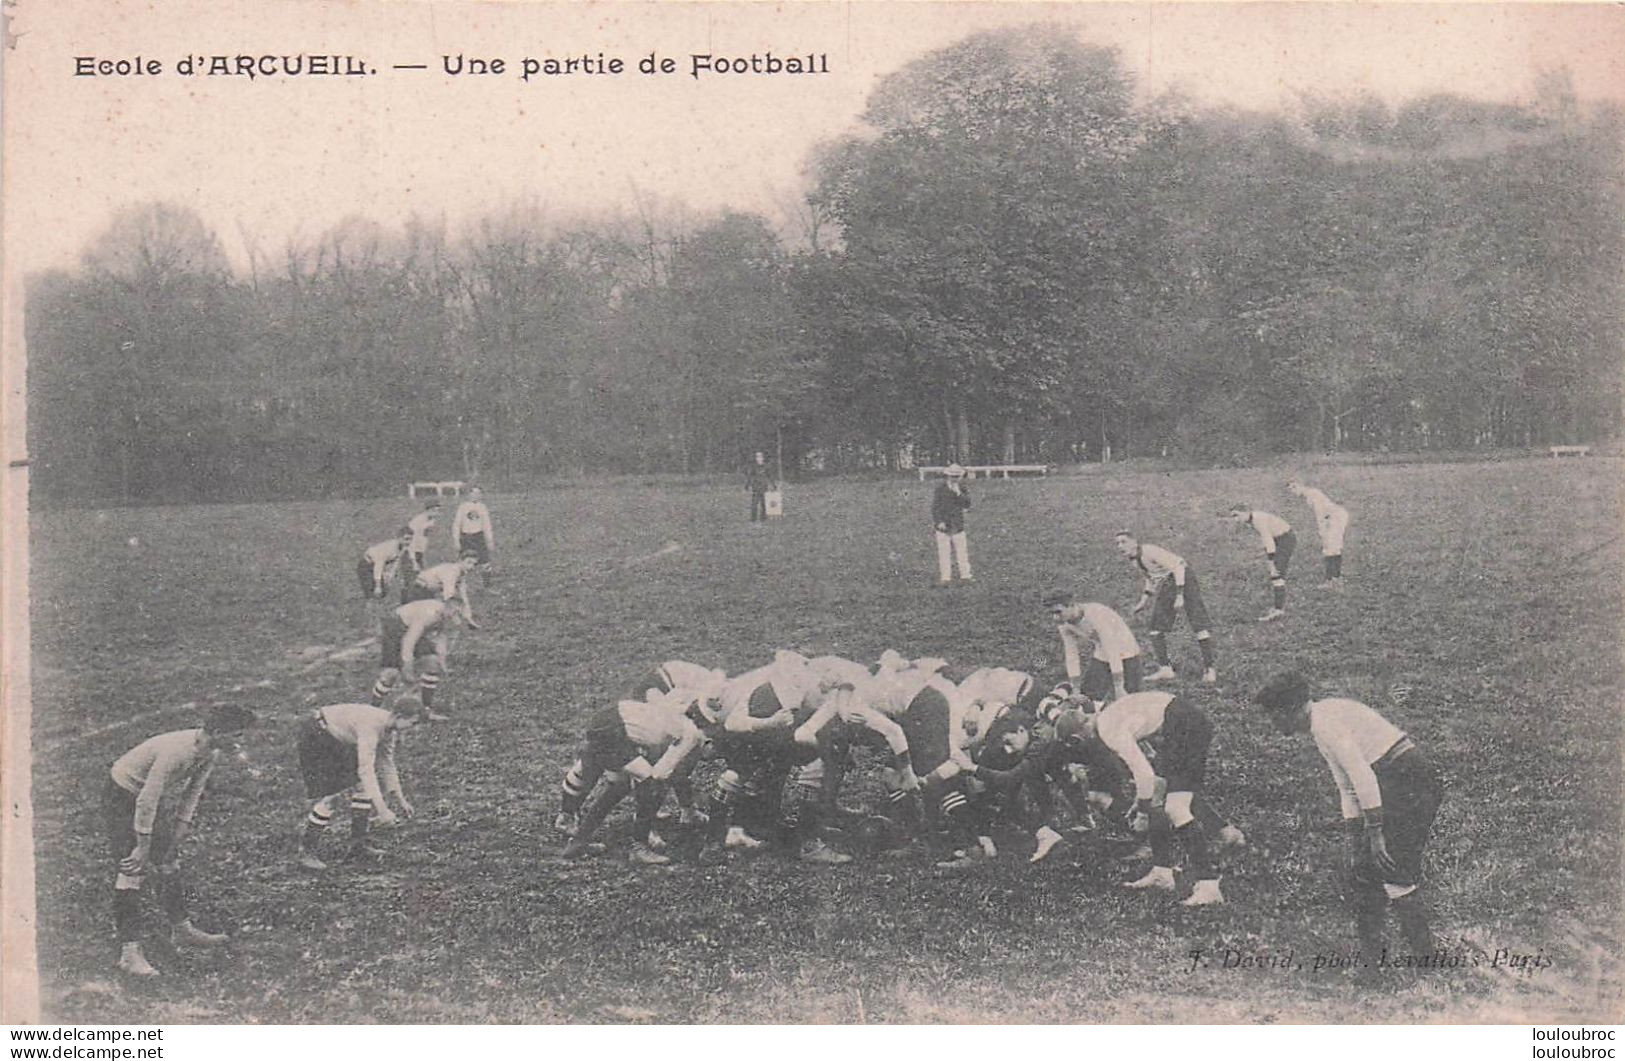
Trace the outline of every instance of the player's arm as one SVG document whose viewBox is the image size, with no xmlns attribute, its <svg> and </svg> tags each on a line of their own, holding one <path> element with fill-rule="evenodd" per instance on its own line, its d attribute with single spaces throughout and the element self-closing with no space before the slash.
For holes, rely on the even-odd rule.
<svg viewBox="0 0 1625 1061">
<path fill-rule="evenodd" d="M 819 734 L 827 724 L 840 714 L 838 707 L 841 692 L 836 691 L 825 697 L 811 716 L 795 730 L 793 737 L 797 744 L 812 747 L 817 745 Z"/>
<path fill-rule="evenodd" d="M 377 822 L 381 825 L 393 824 L 398 818 L 387 804 L 380 784 L 378 772 L 379 762 L 379 732 L 371 726 L 358 725 L 356 729 L 357 773 L 363 796 L 372 804 Z"/>
<path fill-rule="evenodd" d="M 149 770 L 141 791 L 137 796 L 133 824 L 136 841 L 128 857 L 121 862 L 121 871 L 138 876 L 145 868 L 151 856 L 152 837 L 157 816 L 168 781 L 179 765 L 178 757 L 168 754 L 160 754 Z"/>
<path fill-rule="evenodd" d="M 697 728 L 685 719 L 677 740 L 671 744 L 654 764 L 650 772 L 650 780 L 663 782 L 671 778 L 701 746 L 702 738 Z"/>
<path fill-rule="evenodd" d="M 1077 635 L 1074 629 L 1068 624 L 1063 624 L 1058 627 L 1063 649 L 1064 667 L 1068 679 L 1075 682 L 1082 674 L 1081 654 Z"/>
<path fill-rule="evenodd" d="M 1157 780 L 1155 771 L 1136 739 L 1124 726 L 1108 724 L 1100 726 L 1099 735 L 1102 742 L 1128 769 L 1134 782 L 1137 811 L 1148 811 L 1156 796 Z"/>
<path fill-rule="evenodd" d="M 214 765 L 212 761 L 205 765 L 189 783 L 183 793 L 177 811 L 177 818 L 172 832 L 170 858 L 171 865 L 176 860 L 180 846 L 190 832 L 192 824 L 208 784 Z"/>
</svg>

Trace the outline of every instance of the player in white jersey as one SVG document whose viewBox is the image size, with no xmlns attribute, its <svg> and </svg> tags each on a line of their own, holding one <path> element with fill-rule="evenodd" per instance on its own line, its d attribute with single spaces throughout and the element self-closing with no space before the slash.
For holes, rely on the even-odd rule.
<svg viewBox="0 0 1625 1061">
<path fill-rule="evenodd" d="M 1204 667 L 1202 679 L 1205 684 L 1213 684 L 1217 681 L 1214 652 L 1211 642 L 1210 622 L 1195 574 L 1183 558 L 1160 546 L 1140 543 L 1129 530 L 1121 530 L 1114 537 L 1119 552 L 1139 568 L 1144 580 L 1142 596 L 1132 611 L 1137 613 L 1152 605 L 1148 634 L 1160 667 L 1145 679 L 1151 683 L 1176 677 L 1167 651 L 1166 638 L 1173 626 L 1178 612 L 1182 609 L 1197 641 Z"/>
<path fill-rule="evenodd" d="M 440 721 L 444 718 L 434 713 L 433 703 L 438 687 L 446 673 L 451 631 L 463 612 L 454 601 L 429 599 L 411 601 L 392 610 L 383 618 L 380 634 L 381 659 L 379 672 L 372 689 L 372 705 L 381 705 L 388 694 L 406 683 L 415 683 L 431 720 Z"/>
<path fill-rule="evenodd" d="M 584 744 L 565 779 L 563 813 L 575 817 L 586 794 L 602 775 L 609 775 L 609 784 L 588 803 L 561 855 L 565 858 L 576 858 L 592 852 L 591 838 L 616 805 L 630 793 L 635 793 L 634 843 L 628 858 L 636 865 L 666 865 L 672 860 L 653 843 L 655 823 L 663 792 L 662 785 L 672 779 L 700 751 L 703 741 L 697 721 L 710 726 L 716 718 L 701 707 L 686 708 L 684 694 L 649 689 L 643 699 L 624 699 L 599 711 L 589 724 Z"/>
<path fill-rule="evenodd" d="M 473 617 L 468 587 L 468 577 L 479 562 L 473 553 L 465 553 L 459 560 L 430 566 L 419 572 L 410 587 L 406 590 L 404 603 L 438 598 L 445 601 L 458 603 L 465 623 L 472 629 L 480 629 Z"/>
<path fill-rule="evenodd" d="M 1064 668 L 1073 688 L 1097 703 L 1138 691 L 1143 677 L 1140 647 L 1126 621 L 1115 611 L 1104 604 L 1080 601 L 1077 594 L 1069 588 L 1057 588 L 1046 594 L 1043 603 L 1056 623 L 1062 643 Z M 1090 653 L 1087 666 L 1082 662 L 1085 649 Z"/>
<path fill-rule="evenodd" d="M 1444 793 L 1433 767 L 1409 736 L 1362 702 L 1338 698 L 1311 700 L 1309 682 L 1301 673 L 1285 672 L 1273 676 L 1254 698 L 1285 734 L 1310 734 L 1330 769 L 1337 790 L 1346 834 L 1345 866 L 1361 949 L 1369 963 L 1384 953 L 1383 936 L 1387 910 L 1391 906 L 1411 952 L 1414 967 L 1423 967 L 1436 949 L 1421 888 L 1424 848 Z"/>
<path fill-rule="evenodd" d="M 1223 903 L 1213 848 L 1242 842 L 1240 831 L 1222 819 L 1206 800 L 1203 791 L 1213 727 L 1205 712 L 1171 694 L 1152 690 L 1117 699 L 1094 715 L 1073 716 L 1058 723 L 1057 732 L 1076 730 L 1067 737 L 1081 745 L 1096 739 L 1129 769 L 1135 788 L 1134 819 L 1143 819 L 1149 833 L 1153 866 L 1143 877 L 1124 886 L 1134 889 L 1173 890 L 1176 886 L 1173 856 L 1174 840 L 1183 840 L 1194 887 L 1182 905 L 1195 906 Z M 1155 768 L 1140 743 L 1147 742 L 1157 751 Z"/>
<path fill-rule="evenodd" d="M 366 599 L 381 599 L 385 596 L 388 579 L 395 572 L 408 549 L 411 538 L 410 532 L 404 529 L 395 538 L 375 543 L 364 550 L 357 563 L 357 576 L 360 589 Z"/>
<path fill-rule="evenodd" d="M 1259 622 L 1269 622 L 1285 617 L 1286 577 L 1296 543 L 1295 535 L 1290 525 L 1280 517 L 1244 504 L 1236 504 L 1229 511 L 1229 518 L 1240 526 L 1251 527 L 1261 538 L 1268 566 L 1272 595 L 1271 608 L 1259 618 Z"/>
<path fill-rule="evenodd" d="M 392 828 L 400 819 L 388 803 L 392 797 L 400 809 L 400 816 L 411 818 L 415 809 L 404 794 L 395 757 L 399 734 L 411 728 L 428 714 L 421 700 L 412 695 L 398 697 L 388 709 L 366 704 L 335 704 L 315 710 L 300 723 L 297 740 L 298 758 L 307 798 L 312 801 L 301 839 L 299 865 L 314 871 L 326 870 L 327 864 L 319 855 L 320 840 L 335 814 L 337 801 L 348 795 L 351 831 L 347 858 L 374 858 L 382 853 L 366 841 L 372 824 Z"/>
<path fill-rule="evenodd" d="M 630 684 L 628 700 L 654 702 L 660 699 L 695 723 L 701 733 L 702 747 L 681 762 L 669 780 L 679 806 L 679 824 L 684 825 L 703 825 L 708 817 L 696 807 L 690 778 L 692 770 L 710 744 L 709 730 L 718 717 L 718 701 L 728 678 L 723 671 L 680 660 L 669 660 L 636 679 Z M 582 754 L 568 768 L 561 784 L 561 809 L 554 822 L 554 828 L 567 836 L 574 836 L 578 830 L 580 810 L 593 786 L 606 769 L 601 763 L 595 766 Z M 644 842 L 654 851 L 661 851 L 665 844 L 652 831 Z"/>
<path fill-rule="evenodd" d="M 426 502 L 425 508 L 408 519 L 406 528 L 411 534 L 411 539 L 408 549 L 408 555 L 412 562 L 414 571 L 424 568 L 430 533 L 437 521 L 441 506 L 440 500 L 432 499 Z"/>
<path fill-rule="evenodd" d="M 128 975 L 147 978 L 159 975 L 142 951 L 140 895 L 148 868 L 156 862 L 158 903 L 170 925 L 171 939 L 177 944 L 208 947 L 224 945 L 229 937 L 195 927 L 187 912 L 186 889 L 180 875 L 179 852 L 191 826 L 220 752 L 233 750 L 238 734 L 254 722 L 254 714 L 243 708 L 223 704 L 210 710 L 202 728 L 176 731 L 149 738 L 120 757 L 110 769 L 103 796 L 103 821 L 117 867 L 113 906 L 115 924 L 121 948 L 117 968 Z"/>
<path fill-rule="evenodd" d="M 455 510 L 451 526 L 451 532 L 455 549 L 459 556 L 472 554 L 482 570 L 490 564 L 495 547 L 493 526 L 490 513 L 484 501 L 481 488 L 471 487 L 466 497 Z"/>
<path fill-rule="evenodd" d="M 802 861 L 833 865 L 849 862 L 851 857 L 830 849 L 818 835 L 819 816 L 834 802 L 830 788 L 839 778 L 828 770 L 827 747 L 811 747 L 795 740 L 794 731 L 817 712 L 825 699 L 824 685 L 800 653 L 779 651 L 772 662 L 729 680 L 719 700 L 721 723 L 714 742 L 727 767 L 717 780 L 701 855 L 703 862 L 721 861 L 727 846 L 761 846 L 734 828 L 744 823 L 735 819 L 743 810 L 753 813 L 757 829 L 778 835 L 787 784 L 794 773 L 794 819 L 785 835 L 798 846 Z M 825 760 L 824 771 L 803 772 L 798 769 Z"/>
<path fill-rule="evenodd" d="M 1350 519 L 1348 510 L 1330 499 L 1323 491 L 1294 480 L 1287 484 L 1288 490 L 1306 501 L 1314 512 L 1321 542 L 1325 569 L 1325 586 L 1335 588 L 1342 586 L 1342 560 L 1345 533 Z"/>
</svg>

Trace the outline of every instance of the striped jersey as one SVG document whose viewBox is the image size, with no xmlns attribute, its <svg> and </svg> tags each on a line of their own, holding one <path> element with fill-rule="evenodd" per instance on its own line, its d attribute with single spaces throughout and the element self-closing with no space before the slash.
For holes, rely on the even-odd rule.
<svg viewBox="0 0 1625 1061">
<path fill-rule="evenodd" d="M 134 824 L 135 832 L 145 835 L 152 834 L 161 802 L 167 793 L 179 799 L 176 815 L 179 821 L 190 823 L 201 800 L 215 761 L 214 749 L 202 746 L 202 729 L 189 729 L 153 736 L 120 757 L 111 768 L 111 779 L 123 790 L 137 797 Z"/>
<path fill-rule="evenodd" d="M 1349 699 L 1331 698 L 1312 702 L 1308 706 L 1311 735 L 1331 770 L 1338 789 L 1343 817 L 1350 819 L 1381 806 L 1381 793 L 1372 766 L 1407 735 L 1365 704 Z"/>
<path fill-rule="evenodd" d="M 1077 621 L 1060 623 L 1058 629 L 1062 641 L 1065 667 L 1068 677 L 1075 679 L 1082 674 L 1081 650 L 1084 645 L 1093 645 L 1092 658 L 1105 662 L 1116 672 L 1121 670 L 1122 661 L 1140 655 L 1140 648 L 1128 624 L 1116 611 L 1103 604 L 1091 602 L 1082 605 L 1083 614 Z"/>
<path fill-rule="evenodd" d="M 1151 738 L 1161 730 L 1168 705 L 1174 700 L 1174 694 L 1158 691 L 1143 691 L 1120 698 L 1106 705 L 1097 716 L 1097 736 L 1127 766 L 1133 777 L 1137 799 L 1150 799 L 1154 795 L 1156 774 L 1139 742 Z"/>
</svg>

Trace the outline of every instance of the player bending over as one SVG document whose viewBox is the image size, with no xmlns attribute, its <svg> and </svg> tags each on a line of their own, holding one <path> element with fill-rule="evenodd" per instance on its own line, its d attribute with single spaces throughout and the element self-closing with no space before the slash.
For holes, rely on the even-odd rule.
<svg viewBox="0 0 1625 1061">
<path fill-rule="evenodd" d="M 1182 841 L 1195 885 L 1181 905 L 1196 906 L 1223 903 L 1213 848 L 1242 843 L 1242 832 L 1222 819 L 1201 793 L 1212 736 L 1212 723 L 1201 710 L 1169 693 L 1148 690 L 1112 702 L 1095 715 L 1065 717 L 1057 727 L 1070 740 L 1085 742 L 1097 740 L 1126 766 L 1134 780 L 1136 801 L 1133 812 L 1137 832 L 1142 824 L 1149 833 L 1153 866 L 1144 876 L 1124 886 L 1133 889 L 1175 890 L 1173 849 L 1176 840 Z M 1141 747 L 1142 740 L 1153 745 L 1158 755 L 1155 769 Z"/>
<path fill-rule="evenodd" d="M 717 719 L 702 703 L 686 711 L 683 696 L 649 689 L 645 699 L 624 699 L 599 711 L 589 725 L 578 759 L 566 776 L 563 813 L 573 817 L 580 811 L 582 798 L 602 776 L 608 783 L 587 805 L 561 855 L 568 860 L 593 852 L 592 838 L 609 814 L 627 795 L 635 793 L 634 841 L 628 860 L 640 865 L 666 865 L 672 860 L 651 842 L 664 786 L 703 745 L 699 723 L 710 727 Z"/>
<path fill-rule="evenodd" d="M 1173 626 L 1178 611 L 1183 610 L 1196 639 L 1203 661 L 1203 683 L 1212 684 L 1217 680 L 1209 619 L 1195 574 L 1181 557 L 1159 546 L 1139 543 L 1129 530 L 1117 532 L 1115 539 L 1118 550 L 1139 568 L 1144 577 L 1143 593 L 1133 610 L 1136 614 L 1152 604 L 1149 635 L 1159 666 L 1146 680 L 1152 682 L 1175 678 L 1168 653 L 1166 639 Z"/>
<path fill-rule="evenodd" d="M 403 604 L 414 601 L 438 599 L 458 602 L 463 619 L 470 628 L 478 629 L 480 625 L 474 620 L 468 589 L 468 577 L 479 562 L 475 553 L 466 552 L 456 561 L 434 565 L 419 572 L 411 584 L 403 593 Z"/>
<path fill-rule="evenodd" d="M 364 550 L 357 564 L 357 578 L 363 597 L 367 599 L 381 599 L 385 597 L 388 580 L 397 569 L 409 546 L 411 535 L 404 527 L 396 538 L 376 543 Z"/>
<path fill-rule="evenodd" d="M 234 750 L 239 733 L 254 722 L 254 715 L 244 708 L 222 705 L 210 709 L 202 728 L 174 731 L 147 739 L 120 757 L 111 768 L 103 799 L 103 819 L 118 870 L 113 893 L 114 920 L 121 948 L 117 969 L 132 976 L 153 977 L 159 974 L 142 953 L 140 895 L 149 867 L 157 863 L 157 899 L 170 925 L 171 937 L 175 944 L 212 947 L 226 944 L 228 936 L 197 929 L 188 916 L 184 881 L 180 876 L 179 855 L 220 752 Z"/>
<path fill-rule="evenodd" d="M 1275 674 L 1254 698 L 1285 734 L 1310 734 L 1330 769 L 1339 795 L 1346 836 L 1345 869 L 1360 945 L 1368 961 L 1382 953 L 1386 912 L 1391 908 L 1413 956 L 1429 955 L 1436 949 L 1421 888 L 1424 849 L 1444 792 L 1432 765 L 1410 737 L 1362 702 L 1337 697 L 1311 701 L 1308 679 L 1294 671 Z"/>
<path fill-rule="evenodd" d="M 1259 618 L 1259 622 L 1269 622 L 1284 617 L 1286 598 L 1286 577 L 1291 558 L 1296 546 L 1296 538 L 1289 524 L 1279 516 L 1238 503 L 1229 510 L 1229 518 L 1239 525 L 1253 528 L 1262 540 L 1269 572 L 1272 597 L 1270 609 Z"/>
<path fill-rule="evenodd" d="M 690 775 L 710 741 L 706 731 L 717 718 L 717 701 L 727 680 L 724 672 L 684 661 L 668 661 L 631 683 L 629 700 L 653 702 L 662 696 L 679 714 L 685 714 L 700 727 L 702 739 L 701 753 L 690 756 L 675 770 L 670 780 L 680 808 L 680 823 L 684 825 L 702 825 L 707 818 L 695 805 Z M 567 836 L 576 835 L 580 810 L 605 768 L 591 768 L 585 759 L 578 757 L 567 770 L 561 785 L 561 809 L 554 822 L 554 828 Z M 658 852 L 664 845 L 651 833 L 647 845 Z"/>
<path fill-rule="evenodd" d="M 780 651 L 772 663 L 731 679 L 719 700 L 722 725 L 714 742 L 727 767 L 717 779 L 700 860 L 711 863 L 723 860 L 726 846 L 761 846 L 741 830 L 735 834 L 736 818 L 746 811 L 753 812 L 761 829 L 779 832 L 785 788 L 793 772 L 824 757 L 828 749 L 811 749 L 794 741 L 793 731 L 816 713 L 824 698 L 822 684 L 799 653 Z M 803 861 L 830 865 L 848 863 L 851 857 L 828 848 L 817 832 L 821 814 L 833 802 L 827 787 L 836 781 L 833 772 L 818 776 L 798 773 L 793 794 L 800 810 L 790 835 Z"/>
<path fill-rule="evenodd" d="M 1112 609 L 1103 604 L 1081 601 L 1071 589 L 1059 588 L 1047 593 L 1043 603 L 1055 621 L 1062 642 L 1064 666 L 1067 677 L 1076 690 L 1097 703 L 1139 691 L 1143 674 L 1141 650 L 1127 622 Z M 1088 667 L 1081 664 L 1085 649 L 1090 651 Z"/>
<path fill-rule="evenodd" d="M 1295 480 L 1287 484 L 1289 491 L 1305 500 L 1311 507 L 1315 516 L 1322 547 L 1325 575 L 1324 587 L 1340 588 L 1342 584 L 1342 559 L 1345 533 L 1350 519 L 1348 510 L 1330 499 L 1324 492 Z"/>
<path fill-rule="evenodd" d="M 447 670 L 446 664 L 451 630 L 463 613 L 454 600 L 416 600 L 395 608 L 385 617 L 380 635 L 381 651 L 380 671 L 372 688 L 371 701 L 374 706 L 381 705 L 389 694 L 405 684 L 416 683 L 416 691 L 432 721 L 443 721 L 445 716 L 433 712 L 433 698 Z"/>
<path fill-rule="evenodd" d="M 398 738 L 427 715 L 423 702 L 414 695 L 398 697 L 388 709 L 366 704 L 337 704 L 317 709 L 302 720 L 298 733 L 298 758 L 307 798 L 312 801 L 300 842 L 299 866 L 314 871 L 326 870 L 328 864 L 319 856 L 320 842 L 342 798 L 348 797 L 350 818 L 348 860 L 376 857 L 383 853 L 367 841 L 372 824 L 387 828 L 397 826 L 399 818 L 387 800 L 393 796 L 404 818 L 412 818 L 413 806 L 404 794 L 396 760 Z"/>
</svg>

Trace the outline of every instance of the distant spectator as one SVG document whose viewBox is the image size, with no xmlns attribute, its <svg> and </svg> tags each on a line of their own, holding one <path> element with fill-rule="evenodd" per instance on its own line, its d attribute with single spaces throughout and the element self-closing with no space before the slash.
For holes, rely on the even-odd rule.
<svg viewBox="0 0 1625 1061">
<path fill-rule="evenodd" d="M 766 496 L 773 488 L 774 482 L 767 469 L 764 452 L 756 452 L 752 463 L 747 470 L 746 487 L 751 496 L 750 509 L 750 519 L 752 523 L 765 522 L 767 510 Z"/>
<path fill-rule="evenodd" d="M 938 563 L 939 585 L 948 586 L 953 580 L 953 562 L 957 561 L 959 577 L 964 582 L 974 581 L 968 553 L 968 542 L 965 526 L 965 513 L 971 506 L 971 498 L 964 484 L 966 470 L 955 462 L 946 468 L 944 480 L 936 489 L 933 496 L 931 515 L 934 526 Z"/>
</svg>

